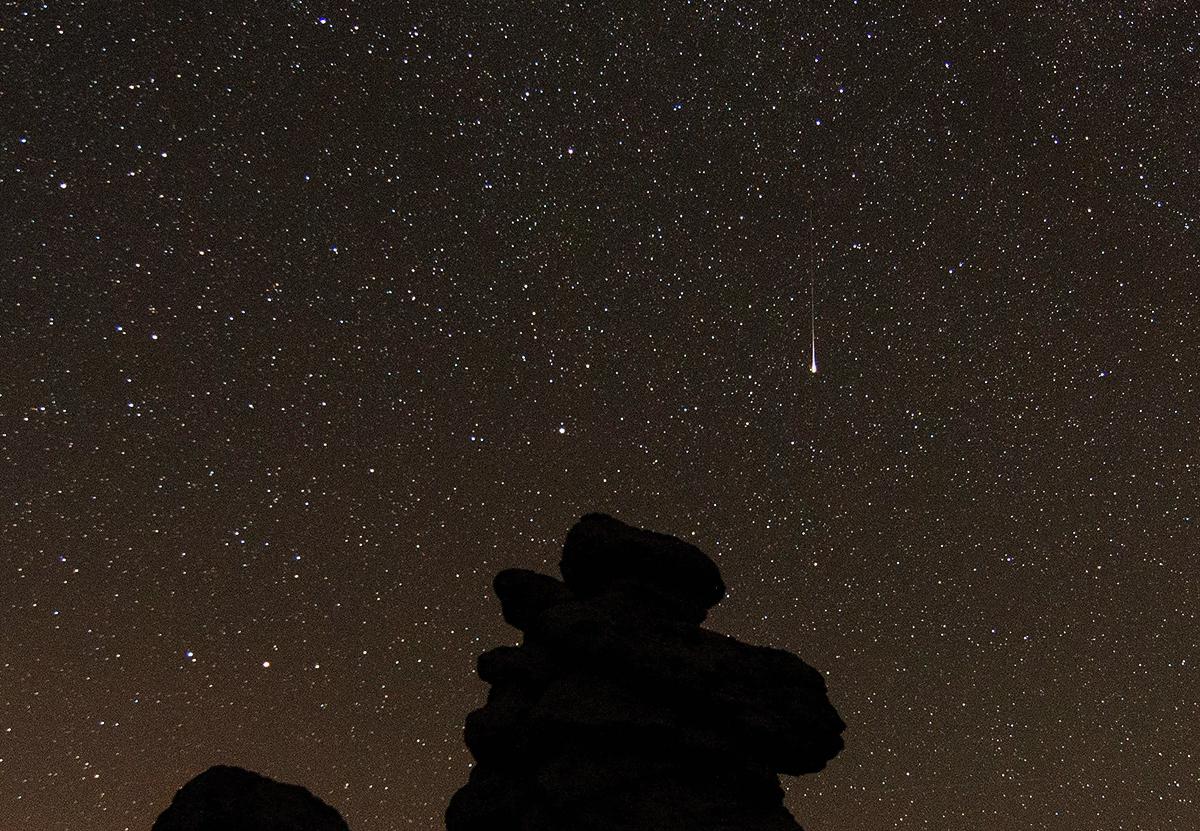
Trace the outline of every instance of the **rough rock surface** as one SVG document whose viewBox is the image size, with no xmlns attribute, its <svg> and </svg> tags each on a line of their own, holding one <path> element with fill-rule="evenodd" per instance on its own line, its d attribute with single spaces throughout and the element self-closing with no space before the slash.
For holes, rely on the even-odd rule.
<svg viewBox="0 0 1200 831">
<path fill-rule="evenodd" d="M 505 620 L 525 634 L 521 647 L 498 647 L 479 656 L 478 673 L 491 687 L 486 705 L 467 716 L 464 738 L 477 761 L 467 784 L 453 796 L 446 814 L 447 831 L 797 831 L 799 827 L 784 806 L 778 775 L 817 772 L 841 750 L 844 724 L 828 700 L 822 675 L 788 651 L 749 645 L 699 626 L 709 610 L 726 592 L 716 565 L 700 549 L 671 536 L 633 528 L 603 514 L 588 514 L 568 532 L 560 565 L 563 580 L 521 569 L 502 571 L 493 581 Z"/>
<path fill-rule="evenodd" d="M 348 831 L 347 825 L 335 809 L 327 805 L 303 787 L 280 783 L 250 771 L 235 767 L 215 766 L 196 776 L 177 792 L 171 804 L 156 820 L 151 831 Z"/>
</svg>

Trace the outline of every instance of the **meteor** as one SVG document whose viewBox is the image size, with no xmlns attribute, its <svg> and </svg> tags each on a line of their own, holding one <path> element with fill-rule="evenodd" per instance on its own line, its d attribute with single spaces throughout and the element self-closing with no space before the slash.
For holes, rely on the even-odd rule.
<svg viewBox="0 0 1200 831">
<path fill-rule="evenodd" d="M 810 274 L 810 313 L 811 335 L 811 355 L 810 372 L 815 375 L 818 370 L 816 354 L 815 323 L 815 280 Z"/>
</svg>

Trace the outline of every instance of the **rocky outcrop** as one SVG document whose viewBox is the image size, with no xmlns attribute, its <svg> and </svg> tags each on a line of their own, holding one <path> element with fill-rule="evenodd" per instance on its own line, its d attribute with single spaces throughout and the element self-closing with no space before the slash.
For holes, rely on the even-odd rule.
<svg viewBox="0 0 1200 831">
<path fill-rule="evenodd" d="M 747 644 L 700 627 L 709 609 L 723 598 L 726 590 L 716 565 L 699 549 L 672 536 L 632 528 L 604 514 L 585 515 L 567 534 L 560 568 L 563 580 L 517 568 L 500 572 L 493 583 L 506 621 L 524 633 L 522 646 L 496 648 L 478 657 L 478 673 L 491 687 L 486 705 L 467 716 L 464 737 L 477 762 L 466 785 L 451 799 L 446 818 L 448 831 L 686 831 L 796 831 L 799 827 L 785 808 L 777 774 L 815 773 L 841 750 L 844 724 L 829 702 L 822 676 L 790 652 Z"/>
<path fill-rule="evenodd" d="M 303 787 L 280 783 L 250 771 L 235 767 L 215 766 L 196 776 L 177 792 L 171 804 L 156 820 L 151 831 L 349 831 L 346 824 L 336 810 L 327 805 Z"/>
</svg>

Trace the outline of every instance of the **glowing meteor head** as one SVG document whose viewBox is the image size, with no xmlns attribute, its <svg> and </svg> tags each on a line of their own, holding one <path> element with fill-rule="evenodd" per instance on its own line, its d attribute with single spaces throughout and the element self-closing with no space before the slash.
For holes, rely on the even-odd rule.
<svg viewBox="0 0 1200 831">
<path fill-rule="evenodd" d="M 817 373 L 818 369 L 815 359 L 810 363 L 810 373 L 815 374 Z"/>
</svg>

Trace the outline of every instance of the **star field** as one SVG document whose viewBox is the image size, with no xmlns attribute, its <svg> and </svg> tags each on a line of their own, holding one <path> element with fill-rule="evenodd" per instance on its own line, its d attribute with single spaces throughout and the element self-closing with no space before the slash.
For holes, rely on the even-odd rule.
<svg viewBox="0 0 1200 831">
<path fill-rule="evenodd" d="M 235 763 L 308 788 L 341 811 L 354 831 L 439 828 L 448 797 L 469 775 L 462 720 L 484 700 L 474 656 L 518 636 L 502 622 L 489 582 L 501 567 L 555 570 L 565 530 L 589 510 L 689 539 L 715 558 L 732 590 L 708 624 L 744 640 L 789 648 L 822 671 L 848 728 L 846 750 L 820 775 L 785 780 L 789 807 L 808 830 L 1191 829 L 1200 806 L 1197 541 L 1200 151 L 1195 141 L 1200 13 L 1183 3 L 969 3 L 416 3 L 114 4 L 45 1 L 7 4 L 0 21 L 0 192 L 5 210 L 0 277 L 0 826 L 35 829 L 148 829 L 180 784 L 212 763 Z M 809 280 L 814 280 L 819 374 L 809 373 Z"/>
</svg>

